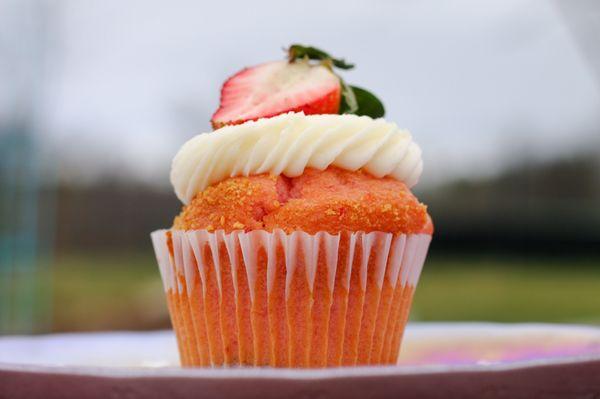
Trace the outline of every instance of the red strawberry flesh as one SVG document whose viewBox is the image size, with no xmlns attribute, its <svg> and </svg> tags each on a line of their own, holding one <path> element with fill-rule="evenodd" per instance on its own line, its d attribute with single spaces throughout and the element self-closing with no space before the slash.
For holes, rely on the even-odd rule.
<svg viewBox="0 0 600 399">
<path fill-rule="evenodd" d="M 216 129 L 225 125 L 238 124 L 251 120 L 269 117 L 288 112 L 303 112 L 307 114 L 337 114 L 339 110 L 341 91 L 339 78 L 326 67 L 319 65 L 312 65 L 307 62 L 301 61 L 290 63 L 286 61 L 275 61 L 242 70 L 227 80 L 222 87 L 220 106 L 211 119 L 212 125 Z"/>
</svg>

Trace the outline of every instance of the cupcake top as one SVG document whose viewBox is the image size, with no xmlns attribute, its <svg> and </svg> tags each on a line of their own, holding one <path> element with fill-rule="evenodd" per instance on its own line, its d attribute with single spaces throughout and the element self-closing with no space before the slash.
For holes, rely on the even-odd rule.
<svg viewBox="0 0 600 399">
<path fill-rule="evenodd" d="M 291 178 L 266 174 L 230 178 L 210 186 L 193 198 L 190 204 L 186 205 L 174 222 L 174 228 L 178 230 L 199 230 L 232 232 L 238 230 L 250 231 L 257 230 L 273 231 L 279 229 L 289 233 L 300 230 L 312 234 L 323 231 L 333 234 L 343 231 L 381 231 L 400 234 L 421 233 L 431 234 L 433 227 L 427 213 L 427 208 L 417 200 L 404 183 L 389 177 L 377 178 L 364 171 L 349 171 L 331 166 L 322 171 L 307 168 L 301 176 Z"/>
<path fill-rule="evenodd" d="M 177 230 L 198 230 L 231 232 L 255 230 L 316 233 L 324 231 L 335 234 L 345 231 L 379 231 L 400 234 L 424 233 L 432 234 L 433 226 L 425 205 L 419 202 L 410 190 L 418 181 L 423 168 L 420 147 L 413 141 L 409 132 L 383 119 L 385 111 L 382 103 L 371 93 L 364 89 L 348 85 L 333 69 L 353 69 L 352 64 L 313 47 L 293 45 L 288 50 L 288 60 L 264 63 L 241 70 L 222 84 L 220 105 L 210 121 L 215 131 L 198 135 L 184 144 L 173 160 L 170 178 L 177 196 L 185 205 L 174 221 L 173 228 Z"/>
<path fill-rule="evenodd" d="M 200 134 L 185 143 L 172 161 L 171 180 L 178 198 L 188 205 L 194 196 L 208 187 L 231 177 L 265 174 L 299 177 L 308 168 L 324 170 L 331 166 L 350 171 L 363 170 L 378 178 L 389 176 L 411 187 L 417 183 L 423 168 L 420 148 L 413 140 L 408 131 L 399 129 L 396 124 L 366 116 L 348 115 L 305 115 L 301 113 L 287 113 L 278 116 L 251 121 L 238 125 L 226 126 L 211 133 Z"/>
</svg>

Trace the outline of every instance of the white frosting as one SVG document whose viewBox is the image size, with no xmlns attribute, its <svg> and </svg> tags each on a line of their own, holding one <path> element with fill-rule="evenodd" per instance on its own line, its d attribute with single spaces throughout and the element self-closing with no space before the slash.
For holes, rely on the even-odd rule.
<svg viewBox="0 0 600 399">
<path fill-rule="evenodd" d="M 420 149 L 408 131 L 399 129 L 396 124 L 364 116 L 348 115 L 305 115 L 301 113 L 289 113 L 274 117 L 247 122 L 241 125 L 227 126 L 210 133 L 200 134 L 185 143 L 174 158 L 170 177 L 177 196 L 184 203 L 189 203 L 195 195 L 213 184 L 231 177 L 268 173 L 293 177 L 301 175 L 307 167 L 323 170 L 331 165 L 352 171 L 362 169 L 377 177 L 389 176 L 402 181 L 410 188 L 418 182 L 423 166 Z"/>
</svg>

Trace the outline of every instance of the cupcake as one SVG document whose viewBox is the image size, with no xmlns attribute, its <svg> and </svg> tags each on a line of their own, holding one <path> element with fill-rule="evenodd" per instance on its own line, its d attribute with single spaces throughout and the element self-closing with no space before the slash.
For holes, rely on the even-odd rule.
<svg viewBox="0 0 600 399">
<path fill-rule="evenodd" d="M 197 135 L 182 146 L 172 162 L 171 179 L 175 192 L 184 205 L 170 229 L 151 233 L 183 366 L 263 366 L 296 368 L 396 364 L 414 292 L 434 228 L 426 208 L 410 191 L 422 172 L 421 151 L 408 132 L 381 118 L 384 107 L 370 92 L 344 84 L 331 67 L 347 68 L 352 66 L 312 47 L 291 46 L 290 60 L 267 63 L 241 71 L 223 85 L 220 109 L 213 115 L 214 132 Z"/>
</svg>

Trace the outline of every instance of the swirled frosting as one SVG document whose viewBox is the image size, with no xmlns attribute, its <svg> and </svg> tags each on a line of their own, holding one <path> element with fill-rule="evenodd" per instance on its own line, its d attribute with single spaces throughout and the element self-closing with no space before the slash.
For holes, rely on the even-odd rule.
<svg viewBox="0 0 600 399">
<path fill-rule="evenodd" d="M 292 177 L 301 175 L 306 168 L 326 169 L 330 165 L 352 171 L 362 169 L 377 177 L 391 176 L 411 187 L 418 182 L 423 166 L 420 147 L 412 141 L 410 133 L 383 119 L 373 119 L 367 116 L 345 115 L 305 115 L 301 113 L 289 113 L 273 117 L 221 128 L 211 133 L 197 135 L 184 144 L 173 160 L 170 178 L 178 198 L 185 204 L 189 203 L 195 195 L 211 185 L 231 177 L 267 173 Z"/>
</svg>

